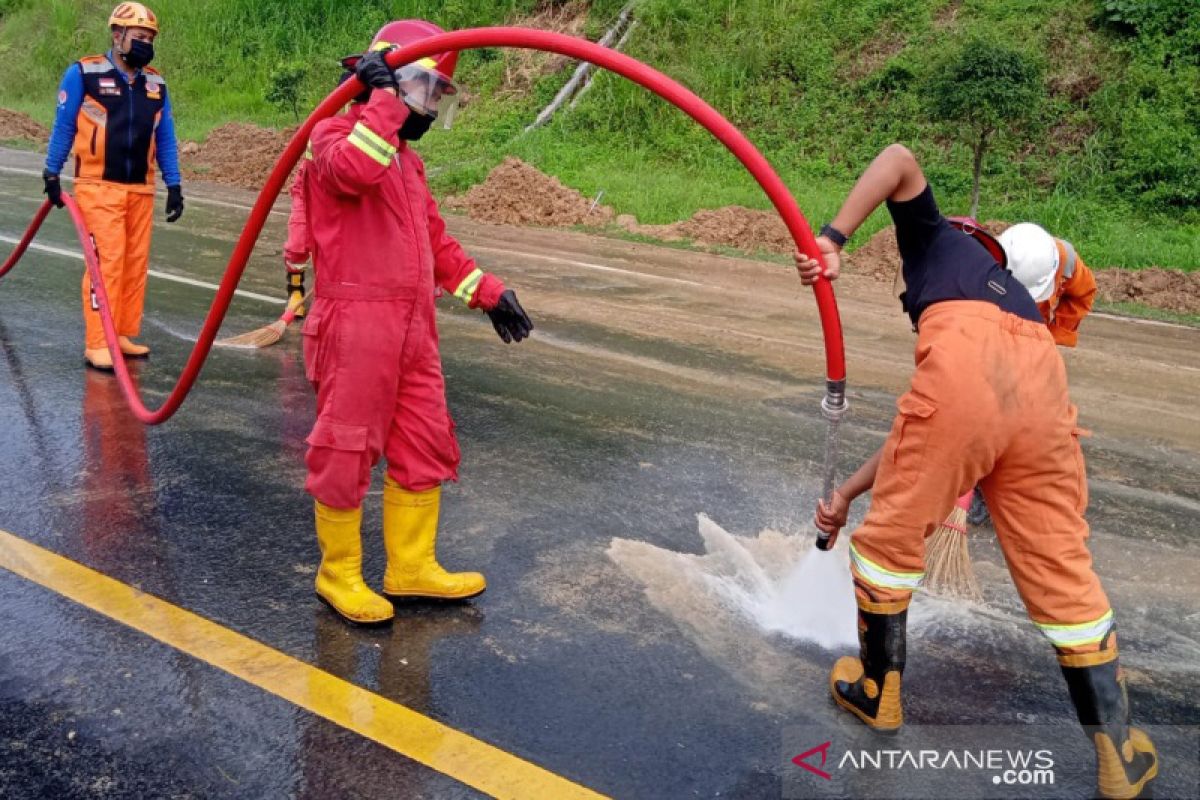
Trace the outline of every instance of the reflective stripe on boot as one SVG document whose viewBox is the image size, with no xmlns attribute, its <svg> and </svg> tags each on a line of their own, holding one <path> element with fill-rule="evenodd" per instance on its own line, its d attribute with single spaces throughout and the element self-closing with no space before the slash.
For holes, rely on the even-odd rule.
<svg viewBox="0 0 1200 800">
<path fill-rule="evenodd" d="M 390 597 L 417 597 L 454 600 L 466 599 L 480 594 L 487 588 L 484 576 L 476 572 L 449 573 L 436 561 L 436 543 L 440 502 L 440 486 L 421 492 L 410 492 L 400 486 L 388 475 L 384 481 L 383 504 L 383 530 L 388 562 L 383 584 L 383 593 Z"/>
<path fill-rule="evenodd" d="M 1059 662 L 1080 722 L 1095 747 L 1097 755 L 1097 787 L 1101 797 L 1125 800 L 1142 796 L 1158 773 L 1158 763 L 1156 751 L 1148 736 L 1141 730 L 1130 726 L 1130 712 L 1124 676 L 1119 666 L 1115 642 L 1110 636 L 1099 652 L 1080 654 L 1059 653 Z"/>
<path fill-rule="evenodd" d="M 316 532 L 322 555 L 322 560 L 316 576 L 315 586 L 318 596 L 343 618 L 358 624 L 376 624 L 386 622 L 394 616 L 394 609 L 388 601 L 371 590 L 364 582 L 361 573 L 362 553 L 360 529 L 361 525 L 361 508 L 343 510 L 328 507 L 317 501 L 315 505 Z"/>
<path fill-rule="evenodd" d="M 871 728 L 882 733 L 895 733 L 903 723 L 901 699 L 901 678 L 905 662 L 906 617 L 909 600 L 890 603 L 872 603 L 859 600 L 859 623 L 860 657 L 841 657 L 835 664 L 830 676 L 831 692 L 836 703 L 856 716 Z"/>
</svg>

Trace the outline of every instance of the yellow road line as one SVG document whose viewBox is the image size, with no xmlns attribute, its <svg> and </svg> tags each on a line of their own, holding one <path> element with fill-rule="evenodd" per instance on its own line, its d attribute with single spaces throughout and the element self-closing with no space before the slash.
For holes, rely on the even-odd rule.
<svg viewBox="0 0 1200 800">
<path fill-rule="evenodd" d="M 602 798 L 599 794 L 511 754 L 206 619 L 0 530 L 0 567 L 216 667 L 266 691 L 491 796 L 502 798 Z"/>
</svg>

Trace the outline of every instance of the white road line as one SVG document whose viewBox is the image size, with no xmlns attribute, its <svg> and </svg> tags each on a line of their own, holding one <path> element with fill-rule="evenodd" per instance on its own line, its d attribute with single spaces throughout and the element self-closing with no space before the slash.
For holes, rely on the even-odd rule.
<svg viewBox="0 0 1200 800">
<path fill-rule="evenodd" d="M 549 256 L 530 253 L 501 248 L 478 245 L 472 245 L 466 248 L 470 251 L 489 251 L 521 258 L 528 258 L 556 262 L 593 270 L 615 273 L 643 279 L 682 284 L 703 288 L 714 288 L 710 285 L 698 282 L 668 277 L 585 262 L 554 256 Z"/>
<path fill-rule="evenodd" d="M 252 210 L 252 206 L 224 201 L 210 199 L 189 194 L 185 199 L 185 203 L 195 203 L 201 205 L 209 205 L 236 209 L 247 211 Z M 15 167 L 0 166 L 0 172 L 34 176 L 40 178 L 42 173 L 38 171 Z M 278 211 L 273 209 L 268 213 L 278 216 L 288 216 L 288 212 Z M 61 175 L 62 180 L 70 182 L 75 181 L 72 175 Z M 156 196 L 166 196 L 164 191 L 156 191 Z"/>
<path fill-rule="evenodd" d="M 209 289 L 215 292 L 219 289 L 218 285 L 191 278 L 151 269 L 147 273 L 153 277 L 177 283 Z M 30 249 L 83 261 L 83 255 L 79 252 L 42 244 L 35 242 L 29 245 Z M 238 296 L 282 306 L 287 304 L 285 299 L 257 293 L 245 290 L 237 289 L 234 293 Z M 16 245 L 21 239 L 0 234 L 0 241 Z"/>
</svg>

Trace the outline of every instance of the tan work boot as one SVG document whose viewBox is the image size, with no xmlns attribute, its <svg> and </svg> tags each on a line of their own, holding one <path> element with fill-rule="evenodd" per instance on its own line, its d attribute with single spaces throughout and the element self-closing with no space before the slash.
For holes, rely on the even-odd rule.
<svg viewBox="0 0 1200 800">
<path fill-rule="evenodd" d="M 1097 786 L 1100 797 L 1127 800 L 1150 795 L 1153 779 L 1158 775 L 1158 762 L 1155 748 L 1145 732 L 1130 725 L 1130 711 L 1124 676 L 1120 669 L 1115 644 L 1110 649 L 1086 654 L 1059 654 L 1060 665 L 1080 722 L 1095 747 L 1097 755 Z"/>
<path fill-rule="evenodd" d="M 394 615 L 394 609 L 388 601 L 370 589 L 363 580 L 361 572 L 362 557 L 361 536 L 361 508 L 344 510 L 327 507 L 318 501 L 315 505 L 316 530 L 322 556 L 315 583 L 317 595 L 343 618 L 354 623 L 368 625 L 388 622 Z"/>
<path fill-rule="evenodd" d="M 86 366 L 100 371 L 111 372 L 115 369 L 112 357 L 107 347 L 92 349 L 85 349 L 84 356 Z"/>
<path fill-rule="evenodd" d="M 835 664 L 830 677 L 831 692 L 836 703 L 856 716 L 873 730 L 882 733 L 896 733 L 903 723 L 901 700 L 901 679 L 906 657 L 906 621 L 909 599 L 888 603 L 872 603 L 859 598 L 858 602 L 860 657 L 841 657 Z"/>
<path fill-rule="evenodd" d="M 421 492 L 408 492 L 387 476 L 385 480 L 383 499 L 383 528 L 387 562 L 382 591 L 389 598 L 426 598 L 446 600 L 461 600 L 477 596 L 487 588 L 484 576 L 476 572 L 448 573 L 436 560 L 436 542 L 440 504 L 440 486 Z"/>
<path fill-rule="evenodd" d="M 147 358 L 150 352 L 150 348 L 144 345 L 134 342 L 126 336 L 119 336 L 118 341 L 120 350 L 127 358 Z"/>
</svg>

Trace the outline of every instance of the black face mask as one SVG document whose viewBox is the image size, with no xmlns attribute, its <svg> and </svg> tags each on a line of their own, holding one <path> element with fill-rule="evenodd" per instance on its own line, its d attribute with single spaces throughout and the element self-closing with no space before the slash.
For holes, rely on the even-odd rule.
<svg viewBox="0 0 1200 800">
<path fill-rule="evenodd" d="M 413 141 L 417 141 L 428 131 L 435 119 L 433 116 L 427 116 L 410 110 L 409 114 L 402 126 L 398 131 L 398 135 L 401 140 Z"/>
<path fill-rule="evenodd" d="M 130 44 L 129 49 L 123 54 L 123 58 L 128 65 L 135 69 L 140 69 L 148 65 L 153 60 L 154 54 L 154 49 L 152 44 L 141 40 L 133 40 Z"/>
</svg>

